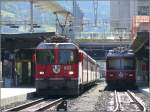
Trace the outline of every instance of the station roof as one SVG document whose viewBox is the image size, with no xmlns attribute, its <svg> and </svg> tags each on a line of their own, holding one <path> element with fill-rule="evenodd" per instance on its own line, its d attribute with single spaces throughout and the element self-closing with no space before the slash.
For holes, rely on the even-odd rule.
<svg viewBox="0 0 150 112">
<path fill-rule="evenodd" d="M 43 32 L 39 33 L 27 33 L 13 34 L 1 34 L 1 37 L 2 39 L 6 38 L 10 38 L 14 39 L 19 38 L 17 39 L 24 38 L 31 38 L 29 39 L 34 38 L 50 37 L 53 36 L 55 33 L 56 32 Z"/>
<path fill-rule="evenodd" d="M 12 50 L 19 49 L 32 49 L 36 48 L 36 47 L 40 42 L 44 41 L 47 37 L 49 38 L 55 34 L 54 32 L 44 32 L 42 33 L 32 33 L 16 34 L 3 34 L 1 35 L 2 41 L 2 49 L 8 49 Z"/>
</svg>

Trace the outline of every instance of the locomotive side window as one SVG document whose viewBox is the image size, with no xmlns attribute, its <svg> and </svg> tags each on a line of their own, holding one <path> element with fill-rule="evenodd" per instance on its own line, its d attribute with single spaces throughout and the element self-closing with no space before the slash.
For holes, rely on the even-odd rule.
<svg viewBox="0 0 150 112">
<path fill-rule="evenodd" d="M 59 63 L 62 64 L 76 64 L 77 62 L 76 54 L 77 56 L 77 54 L 75 50 L 62 50 L 62 48 L 59 52 Z"/>
<path fill-rule="evenodd" d="M 36 54 L 37 58 L 36 56 L 37 60 L 37 63 L 40 64 L 53 64 L 54 62 L 54 51 L 52 50 L 39 50 L 35 52 L 37 53 Z"/>
</svg>

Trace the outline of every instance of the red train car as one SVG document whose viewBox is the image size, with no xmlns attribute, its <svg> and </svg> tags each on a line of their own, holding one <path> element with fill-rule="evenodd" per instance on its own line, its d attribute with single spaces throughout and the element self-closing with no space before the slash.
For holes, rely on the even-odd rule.
<svg viewBox="0 0 150 112">
<path fill-rule="evenodd" d="M 86 54 L 86 53 L 79 49 L 79 47 L 73 43 L 42 43 L 37 46 L 35 54 L 35 72 L 36 70 L 35 79 L 35 85 L 38 93 L 39 92 L 40 92 L 51 95 L 78 95 L 84 88 L 84 87 L 95 83 L 98 78 L 99 80 L 99 67 L 96 63 L 96 61 Z"/>
<path fill-rule="evenodd" d="M 116 50 L 110 50 L 108 54 L 107 53 L 106 64 L 106 81 L 108 85 L 115 85 L 120 84 L 124 85 L 129 84 L 134 86 L 136 82 L 136 71 L 134 53 L 130 50 L 121 50 L 124 48 L 119 48 Z"/>
</svg>

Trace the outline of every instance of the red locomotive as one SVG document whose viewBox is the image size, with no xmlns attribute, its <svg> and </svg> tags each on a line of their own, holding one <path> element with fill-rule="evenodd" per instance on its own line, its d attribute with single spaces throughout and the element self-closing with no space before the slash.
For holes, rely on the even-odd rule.
<svg viewBox="0 0 150 112">
<path fill-rule="evenodd" d="M 124 48 L 118 47 L 120 48 L 118 48 L 114 50 L 110 50 L 108 54 L 107 53 L 106 64 L 106 81 L 108 85 L 113 85 L 120 84 L 124 85 L 129 84 L 132 86 L 134 86 L 136 82 L 136 73 L 134 53 L 133 54 L 132 50 L 128 50 Z"/>
<path fill-rule="evenodd" d="M 79 95 L 84 88 L 86 86 L 94 84 L 99 77 L 99 67 L 96 63 L 96 61 L 86 54 L 86 53 L 79 49 L 79 47 L 73 43 L 42 43 L 37 46 L 35 54 L 35 72 L 36 70 L 35 77 L 35 84 L 37 92 L 43 92 L 48 94 L 49 95 Z"/>
</svg>

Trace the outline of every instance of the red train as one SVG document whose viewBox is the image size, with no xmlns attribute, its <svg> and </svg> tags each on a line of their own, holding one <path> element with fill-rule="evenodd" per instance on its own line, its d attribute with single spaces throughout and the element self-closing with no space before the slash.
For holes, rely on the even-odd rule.
<svg viewBox="0 0 150 112">
<path fill-rule="evenodd" d="M 136 81 L 136 71 L 135 64 L 136 66 L 135 62 L 134 53 L 130 50 L 126 50 L 123 48 L 118 48 L 114 50 L 110 50 L 108 54 L 107 53 L 106 64 L 106 81 L 108 85 L 115 85 L 120 84 L 124 85 L 129 84 L 133 86 L 135 85 Z"/>
<path fill-rule="evenodd" d="M 47 93 L 45 94 L 52 95 L 79 95 L 82 90 L 83 90 L 85 86 L 88 86 L 94 84 L 99 77 L 99 67 L 96 63 L 96 61 L 86 54 L 86 53 L 79 49 L 79 47 L 73 43 L 42 43 L 38 45 L 36 49 L 34 61 L 35 61 L 35 72 L 36 70 L 35 79 L 35 84 L 37 91 L 38 92 Z"/>
</svg>

